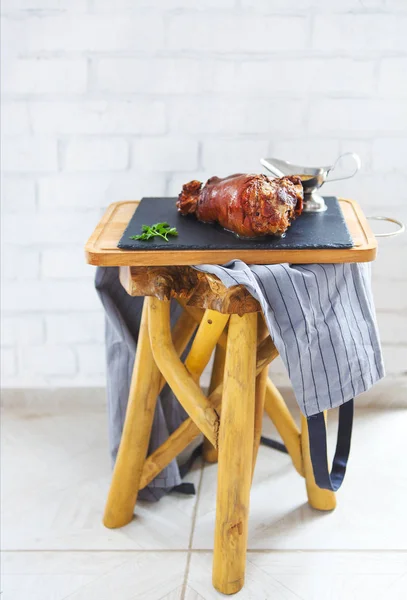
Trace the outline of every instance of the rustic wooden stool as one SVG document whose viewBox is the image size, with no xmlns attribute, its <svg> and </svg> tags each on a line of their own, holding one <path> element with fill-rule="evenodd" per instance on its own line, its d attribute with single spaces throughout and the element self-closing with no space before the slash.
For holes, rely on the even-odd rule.
<svg viewBox="0 0 407 600">
<path fill-rule="evenodd" d="M 307 422 L 304 416 L 299 431 L 281 395 L 267 376 L 268 365 L 278 354 L 264 324 L 259 305 L 242 285 L 227 289 L 217 277 L 202 273 L 186 265 L 207 263 L 222 264 L 235 258 L 255 264 L 364 262 L 375 260 L 377 242 L 360 207 L 354 200 L 338 199 L 355 246 L 345 249 L 267 250 L 193 250 L 173 251 L 169 248 L 153 252 L 148 249 L 135 252 L 117 249 L 117 245 L 125 228 L 138 205 L 137 201 L 111 203 L 86 245 L 86 254 L 89 264 L 120 267 L 120 281 L 130 295 L 145 297 L 142 319 L 125 423 L 105 512 L 104 523 L 109 528 L 121 527 L 132 520 L 138 493 L 201 432 L 205 435 L 204 458 L 213 463 L 219 458 L 213 577 L 214 587 L 225 594 L 233 594 L 242 588 L 244 580 L 250 488 L 261 434 L 263 408 L 275 425 L 298 473 L 305 477 L 309 504 L 318 510 L 333 510 L 336 502 L 334 493 L 316 486 L 310 457 Z M 190 417 L 162 445 L 146 458 L 157 396 L 166 381 Z M 214 350 L 215 357 L 208 397 L 199 386 L 199 379 Z M 175 298 L 185 310 L 171 332 L 169 316 L 170 298 Z M 185 363 L 179 359 L 196 329 L 196 334 Z"/>
<path fill-rule="evenodd" d="M 104 516 L 104 524 L 110 528 L 121 527 L 132 520 L 138 493 L 145 486 L 202 431 L 207 441 L 205 455 L 212 461 L 217 460 L 211 448 L 219 451 L 218 482 L 213 570 L 213 586 L 222 593 L 233 594 L 243 587 L 247 543 L 250 488 L 260 440 L 264 407 L 280 434 L 297 471 L 305 478 L 309 502 L 315 509 L 330 510 L 335 507 L 335 496 L 332 492 L 318 488 L 314 480 L 308 445 L 307 422 L 303 417 L 301 434 L 281 395 L 268 377 L 268 365 L 278 354 L 265 326 L 258 302 L 241 285 L 227 289 L 217 277 L 197 271 L 187 266 L 179 267 L 120 267 L 120 280 L 129 294 L 145 297 L 136 356 L 125 423 Z M 163 445 L 146 458 L 157 397 L 166 381 L 190 417 L 171 435 Z M 215 348 L 216 352 L 208 397 L 199 386 L 199 379 Z M 170 298 L 174 298 L 185 308 L 171 332 L 170 326 Z M 179 359 L 196 329 L 196 334 L 184 364 Z"/>
</svg>

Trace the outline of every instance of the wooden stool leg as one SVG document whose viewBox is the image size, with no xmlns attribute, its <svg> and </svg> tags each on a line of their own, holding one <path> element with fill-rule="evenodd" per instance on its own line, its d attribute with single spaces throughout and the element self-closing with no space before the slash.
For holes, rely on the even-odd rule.
<svg viewBox="0 0 407 600">
<path fill-rule="evenodd" d="M 301 421 L 301 443 L 303 458 L 303 464 L 306 483 L 306 487 L 309 505 L 318 510 L 325 511 L 333 510 L 336 506 L 336 500 L 335 493 L 329 490 L 319 488 L 315 482 L 312 465 L 309 446 L 308 426 L 306 417 L 302 414 Z"/>
<path fill-rule="evenodd" d="M 194 380 L 187 368 L 180 360 L 176 351 L 171 337 L 170 322 L 170 301 L 161 301 L 154 297 L 149 300 L 149 328 L 151 347 L 155 362 L 178 400 L 201 431 L 209 438 L 213 445 L 217 446 L 219 422 L 219 416 Z"/>
<path fill-rule="evenodd" d="M 249 313 L 242 316 L 232 315 L 230 321 L 226 355 L 225 374 L 219 440 L 219 458 L 216 521 L 213 570 L 213 585 L 219 591 L 225 594 L 232 594 L 237 592 L 243 587 L 245 570 L 248 530 L 249 500 L 251 483 L 254 419 L 257 324 L 257 313 Z"/>
<path fill-rule="evenodd" d="M 256 378 L 255 406 L 254 423 L 254 440 L 253 447 L 252 470 L 252 478 L 253 476 L 261 438 L 262 428 L 264 409 L 266 386 L 268 375 L 268 366 L 266 366 Z M 258 313 L 257 345 L 259 346 L 268 335 L 268 330 L 262 313 Z"/>
<path fill-rule="evenodd" d="M 210 395 L 223 380 L 225 360 L 226 353 L 224 348 L 218 345 L 216 348 L 213 367 L 211 377 L 209 388 L 209 393 Z M 203 456 L 205 461 L 209 463 L 216 463 L 218 460 L 218 450 L 213 447 L 213 446 L 205 436 L 203 444 Z"/>
<path fill-rule="evenodd" d="M 106 527 L 113 528 L 124 526 L 132 520 L 134 508 L 136 503 L 140 480 L 147 452 L 156 403 L 162 377 L 154 361 L 150 344 L 148 328 L 148 305 L 151 298 L 145 298 L 140 328 L 135 362 L 131 384 L 125 422 L 107 501 L 103 522 Z"/>
<path fill-rule="evenodd" d="M 301 476 L 304 477 L 303 459 L 301 445 L 301 434 L 281 394 L 272 381 L 268 378 L 266 384 L 265 411 L 273 423 L 280 435 L 292 460 L 294 467 Z"/>
</svg>

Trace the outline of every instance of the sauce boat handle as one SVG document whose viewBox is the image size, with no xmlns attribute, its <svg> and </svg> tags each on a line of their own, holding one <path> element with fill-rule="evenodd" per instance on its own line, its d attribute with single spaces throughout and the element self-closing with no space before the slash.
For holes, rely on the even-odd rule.
<svg viewBox="0 0 407 600">
<path fill-rule="evenodd" d="M 337 181 L 346 179 L 351 178 L 360 170 L 361 166 L 361 160 L 359 156 L 355 153 L 351 152 L 347 152 L 340 155 L 330 169 L 327 177 L 326 182 Z M 354 160 L 355 164 L 355 168 L 351 174 L 339 177 L 330 178 L 329 175 L 335 168 L 341 160 L 347 156 L 351 156 Z"/>
</svg>

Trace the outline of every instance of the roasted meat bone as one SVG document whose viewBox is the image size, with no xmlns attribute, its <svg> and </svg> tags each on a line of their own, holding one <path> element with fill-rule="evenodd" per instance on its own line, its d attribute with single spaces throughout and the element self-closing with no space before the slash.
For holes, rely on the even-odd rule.
<svg viewBox="0 0 407 600">
<path fill-rule="evenodd" d="M 282 235 L 290 225 L 292 220 L 302 212 L 303 200 L 303 189 L 300 177 L 296 176 L 290 176 L 274 179 L 262 174 L 235 174 L 225 178 L 213 177 L 208 180 L 205 185 L 196 180 L 185 184 L 177 200 L 177 209 L 182 215 L 195 214 L 197 219 L 203 222 L 216 222 L 226 229 L 242 237 L 255 237 L 273 234 Z"/>
</svg>

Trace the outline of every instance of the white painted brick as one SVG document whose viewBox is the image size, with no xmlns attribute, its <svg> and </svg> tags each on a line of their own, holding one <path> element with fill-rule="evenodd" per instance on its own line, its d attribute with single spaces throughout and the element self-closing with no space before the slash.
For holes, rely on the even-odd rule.
<svg viewBox="0 0 407 600">
<path fill-rule="evenodd" d="M 24 37 L 24 27 L 21 19 L 11 18 L 7 18 L 2 14 L 1 27 L 2 57 L 2 66 L 8 61 L 19 56 L 22 52 L 22 45 Z M 2 5 L 2 12 L 3 14 L 3 3 Z"/>
<path fill-rule="evenodd" d="M 377 317 L 380 333 L 380 337 L 382 344 L 405 344 L 407 347 L 407 314 L 378 313 Z M 407 360 L 406 362 L 406 372 L 407 370 Z"/>
<path fill-rule="evenodd" d="M 229 8 L 235 6 L 235 0 L 205 0 L 199 4 L 194 0 L 137 0 L 137 3 L 132 0 L 115 0 L 114 3 L 110 0 L 97 0 L 97 12 L 112 12 L 120 10 L 124 10 L 135 11 L 142 7 L 145 8 L 161 8 L 169 10 L 169 9 L 182 8 L 190 8 L 194 10 L 213 8 Z"/>
<path fill-rule="evenodd" d="M 239 15 L 219 14 L 215 17 L 211 14 L 192 13 L 176 15 L 170 20 L 168 34 L 170 48 L 176 50 L 236 52 L 279 52 L 300 50 L 306 47 L 309 24 L 308 19 L 301 17 L 264 17 L 259 19 L 255 16 L 245 14 Z"/>
<path fill-rule="evenodd" d="M 406 172 L 407 152 L 407 137 L 402 138 L 381 138 L 374 141 L 372 150 L 373 162 L 373 166 L 376 171 L 393 171 L 398 170 L 402 172 Z"/>
<path fill-rule="evenodd" d="M 355 132 L 377 136 L 377 132 L 390 132 L 399 133 L 407 130 L 407 117 L 406 102 L 397 99 L 385 102 L 377 100 L 353 99 L 322 99 L 312 103 L 309 116 L 309 130 L 313 132 L 324 132 L 325 135 L 329 134 L 338 136 L 347 135 Z"/>
<path fill-rule="evenodd" d="M 1 255 L 1 277 L 7 280 L 30 280 L 38 278 L 40 269 L 39 268 L 40 260 L 39 253 L 36 249 L 13 245 L 6 244 L 4 239 Z M 12 235 L 22 235 L 17 233 L 18 223 L 13 229 Z M 13 218 L 13 227 L 16 221 Z M 5 221 L 7 227 L 8 221 Z"/>
<path fill-rule="evenodd" d="M 127 173 L 118 175 L 110 181 L 106 194 L 110 202 L 121 200 L 133 200 L 140 199 L 144 196 L 160 196 L 165 194 L 166 184 L 166 174 L 164 173 L 132 171 Z"/>
<path fill-rule="evenodd" d="M 165 129 L 165 108 L 163 102 L 143 100 L 134 100 L 130 101 L 97 101 L 38 103 L 32 104 L 30 110 L 34 133 L 85 134 L 140 134 L 145 133 L 149 135 L 163 133 Z"/>
<path fill-rule="evenodd" d="M 271 95 L 277 92 L 287 92 L 300 96 L 307 92 L 342 93 L 353 96 L 373 93 L 375 88 L 375 61 L 345 59 L 309 58 L 285 60 L 277 58 L 273 60 L 251 61 L 242 62 L 240 76 L 236 78 L 237 89 L 243 87 L 243 91 L 248 91 L 254 94 L 262 93 Z"/>
<path fill-rule="evenodd" d="M 95 270 L 85 264 L 83 245 L 110 201 L 179 193 L 183 183 L 195 177 L 205 182 L 209 176 L 240 170 L 263 171 L 258 161 L 261 155 L 279 156 L 298 163 L 330 164 L 341 151 L 357 151 L 364 165 L 355 179 L 325 185 L 322 192 L 356 198 L 367 214 L 388 214 L 407 221 L 406 124 L 406 31 L 407 3 L 403 0 L 211 0 L 138 0 L 3 0 L 2 89 L 6 94 L 2 112 L 2 135 L 10 136 L 15 149 L 10 155 L 5 137 L 3 164 L 12 156 L 12 172 L 5 174 L 2 192 L 3 221 L 2 284 L 4 319 L 2 342 L 7 344 L 7 383 L 14 385 L 104 385 L 103 312 L 91 280 Z M 373 265 L 373 282 L 388 371 L 396 375 L 406 370 L 405 336 L 407 277 L 404 259 L 407 235 L 380 241 L 377 261 Z M 112 171 L 126 167 L 116 142 L 132 144 L 132 167 L 125 171 Z M 274 361 L 271 369 L 274 382 L 289 382 L 281 361 Z M 22 160 L 17 146 L 25 138 L 31 147 Z M 34 142 L 51 142 L 53 160 Z M 26 370 L 25 359 L 35 354 L 41 344 L 40 358 Z M 66 358 L 69 372 L 59 373 Z M 197 143 L 203 147 L 198 165 Z M 89 60 L 89 88 L 85 78 Z M 63 348 L 54 365 L 50 361 Z"/>
<path fill-rule="evenodd" d="M 260 133 L 264 134 L 292 131 L 297 131 L 303 124 L 304 104 L 298 100 L 253 100 L 249 102 L 238 100 L 221 100 L 189 98 L 182 98 L 172 106 L 171 123 L 172 131 L 187 133 L 211 133 L 218 134 L 229 133 L 235 135 L 237 131 L 241 134 Z"/>
<path fill-rule="evenodd" d="M 180 58 L 158 58 L 154 59 L 118 58 L 99 59 L 96 69 L 98 89 L 104 92 L 123 93 L 137 93 L 174 94 L 197 93 L 209 91 L 229 91 L 236 86 L 236 66 L 233 62 L 222 60 L 204 60 Z"/>
<path fill-rule="evenodd" d="M 0 327 L 1 327 L 0 333 L 1 347 L 11 346 L 16 343 L 16 338 L 14 334 L 14 319 L 1 315 Z"/>
<path fill-rule="evenodd" d="M 215 141 L 209 140 L 204 142 L 202 154 L 202 165 L 205 170 L 212 171 L 214 175 L 223 176 L 238 172 L 261 172 L 260 158 L 266 156 L 268 152 L 268 142 L 260 140 L 256 141 L 246 140 L 217 140 Z"/>
<path fill-rule="evenodd" d="M 104 344 L 90 344 L 88 345 L 81 345 L 77 346 L 76 351 L 78 359 L 80 373 L 83 373 L 89 375 L 105 374 L 106 364 Z"/>
<path fill-rule="evenodd" d="M 384 6 L 387 10 L 393 10 L 404 11 L 404 13 L 407 9 L 407 6 L 405 2 L 405 0 L 382 0 L 382 2 Z"/>
<path fill-rule="evenodd" d="M 57 315 L 46 315 L 45 319 L 47 342 L 53 344 L 97 343 L 102 344 L 104 340 L 104 316 L 101 307 L 98 313 L 92 313 Z"/>
<path fill-rule="evenodd" d="M 2 103 L 1 110 L 1 126 L 2 136 L 11 135 L 9 136 L 29 134 L 30 132 L 30 128 L 28 107 L 25 102 L 5 102 Z"/>
<path fill-rule="evenodd" d="M 1 188 L 2 208 L 4 212 L 11 213 L 31 212 L 31 211 L 35 210 L 36 201 L 35 190 L 35 185 L 34 181 L 12 177 L 5 177 L 1 180 Z"/>
<path fill-rule="evenodd" d="M 11 348 L 3 348 L 0 353 L 1 365 L 1 375 L 2 379 L 4 378 L 11 377 L 15 376 L 17 372 L 17 362 L 15 350 Z"/>
<path fill-rule="evenodd" d="M 44 213 L 25 216 L 14 214 L 8 215 L 4 215 L 3 220 L 4 227 L 3 238 L 3 243 L 25 246 L 36 244 L 40 246 L 48 244 L 59 244 L 64 245 L 77 243 L 81 245 L 86 241 L 99 219 L 99 212 L 92 211 L 80 214 L 77 213 L 67 214 L 60 211 L 56 214 L 48 214 Z"/>
<path fill-rule="evenodd" d="M 90 282 L 70 281 L 69 282 L 63 281 L 54 282 L 46 281 L 38 281 L 36 282 L 31 282 L 29 288 L 29 294 L 27 291 L 27 284 L 22 282 L 10 282 L 3 289 L 2 307 L 4 311 L 31 311 L 35 312 L 40 311 L 68 311 L 72 312 L 81 311 L 90 311 L 100 309 L 100 302 L 94 289 Z"/>
<path fill-rule="evenodd" d="M 352 179 L 325 184 L 322 191 L 326 194 L 335 194 L 347 198 L 352 198 L 358 201 L 368 215 L 383 213 L 383 210 L 388 213 L 390 208 L 390 217 L 394 212 L 394 207 L 400 207 L 405 206 L 407 199 L 407 176 L 400 173 L 387 174 L 369 173 L 360 173 Z"/>
<path fill-rule="evenodd" d="M 388 375 L 392 375 L 407 374 L 407 346 L 383 345 L 383 351 L 384 363 L 387 376 Z"/>
<path fill-rule="evenodd" d="M 86 14 L 76 15 L 72 14 L 68 15 L 63 13 L 39 18 L 35 16 L 22 22 L 22 31 L 20 41 L 22 52 L 30 54 L 49 52 L 85 52 L 146 51 L 161 48 L 163 43 L 163 23 L 160 14 L 152 14 L 122 15 L 118 14 L 108 15 Z"/>
<path fill-rule="evenodd" d="M 61 175 L 40 178 L 38 184 L 38 190 L 39 198 L 38 202 L 40 210 L 53 210 L 58 211 L 62 209 L 83 209 L 103 207 L 108 205 L 115 198 L 109 198 L 108 189 L 111 179 L 102 174 L 97 176 L 92 174 L 82 176 L 59 174 Z"/>
<path fill-rule="evenodd" d="M 4 172 L 25 172 L 48 171 L 54 171 L 58 169 L 57 144 L 56 140 L 36 137 L 9 137 L 3 138 L 2 151 L 2 167 Z"/>
<path fill-rule="evenodd" d="M 68 142 L 65 152 L 65 170 L 70 171 L 110 171 L 123 170 L 127 168 L 129 159 L 128 146 L 127 141 L 120 139 L 78 139 Z"/>
<path fill-rule="evenodd" d="M 339 145 L 337 140 L 333 139 L 326 140 L 308 138 L 303 140 L 293 139 L 280 139 L 271 143 L 273 156 L 288 160 L 294 164 L 316 166 L 333 164 L 339 154 Z"/>
<path fill-rule="evenodd" d="M 198 143 L 194 141 L 173 138 L 155 138 L 138 140 L 133 143 L 133 160 L 135 168 L 144 171 L 163 171 L 192 170 L 197 168 L 198 164 Z"/>
<path fill-rule="evenodd" d="M 44 342 L 44 323 L 42 318 L 38 316 L 23 315 L 15 316 L 3 316 L 1 324 L 2 328 L 1 339 L 1 343 L 6 346 L 13 345 L 35 346 Z"/>
<path fill-rule="evenodd" d="M 67 347 L 46 345 L 37 347 L 34 353 L 32 349 L 23 349 L 21 355 L 21 364 L 23 365 L 26 375 L 30 375 L 34 378 L 39 376 L 62 375 L 74 375 L 77 370 L 76 358 L 75 353 L 72 349 Z"/>
<path fill-rule="evenodd" d="M 68 93 L 81 93 L 85 92 L 87 83 L 87 64 L 85 60 L 81 59 L 68 60 L 62 59 L 38 59 L 18 59 L 6 63 L 3 72 L 2 81 L 3 93 L 20 94 Z"/>
<path fill-rule="evenodd" d="M 85 0 L 2 0 L 2 8 L 3 12 L 22 10 L 36 11 L 39 10 L 62 11 L 86 11 L 88 2 Z"/>
<path fill-rule="evenodd" d="M 347 138 L 339 140 L 339 152 L 341 153 L 354 152 L 359 155 L 362 164 L 361 171 L 363 173 L 371 172 L 372 168 L 372 140 L 363 140 L 350 138 L 346 139 Z"/>
<path fill-rule="evenodd" d="M 300 4 L 297 0 L 273 0 L 271 3 L 270 0 L 240 0 L 240 3 L 243 8 L 249 8 L 253 10 L 263 10 L 267 12 L 282 11 L 286 10 L 298 12 L 304 9 L 308 9 L 313 7 L 315 3 L 315 0 L 302 0 Z"/>
<path fill-rule="evenodd" d="M 140 199 L 143 195 L 162 195 L 165 191 L 165 178 L 163 174 L 151 173 L 128 172 L 115 175 L 104 176 L 103 174 L 96 176 L 92 174 L 78 176 L 74 175 L 61 175 L 54 177 L 40 178 L 39 183 L 39 209 L 58 211 L 62 209 L 68 210 L 106 207 L 112 202 L 120 200 Z M 96 222 L 92 226 L 89 222 L 89 236 Z"/>
<path fill-rule="evenodd" d="M 379 14 L 348 14 L 344 15 L 317 15 L 314 22 L 312 48 L 321 52 L 340 52 L 354 56 L 354 54 L 363 55 L 371 54 L 380 56 L 382 52 L 390 51 L 394 52 L 405 51 L 405 33 L 407 25 L 407 18 L 403 15 Z"/>
<path fill-rule="evenodd" d="M 372 284 L 375 304 L 377 311 L 407 311 L 407 281 L 397 281 L 381 278 L 379 279 L 373 278 Z"/>
<path fill-rule="evenodd" d="M 207 172 L 201 171 L 187 172 L 182 172 L 174 173 L 171 175 L 168 187 L 167 194 L 172 197 L 178 196 L 182 189 L 182 186 L 193 179 L 195 179 L 204 183 L 212 176 L 215 175 L 213 171 Z"/>
<path fill-rule="evenodd" d="M 385 58 L 380 62 L 379 81 L 379 91 L 382 96 L 393 97 L 407 97 L 407 57 L 395 57 L 393 58 Z"/>
<path fill-rule="evenodd" d="M 406 249 L 401 251 L 393 244 L 391 239 L 388 239 L 386 244 L 380 243 L 378 250 L 377 257 L 372 267 L 373 275 L 376 278 L 390 278 L 394 280 L 407 280 L 407 272 Z M 378 229 L 376 224 L 372 223 L 372 227 L 375 232 Z M 391 230 L 391 225 L 386 224 L 387 231 Z M 405 332 L 407 338 L 407 326 Z"/>
<path fill-rule="evenodd" d="M 42 250 L 42 259 L 41 270 L 43 278 L 53 278 L 60 279 L 85 277 L 92 280 L 94 276 L 94 267 L 86 264 L 83 249 L 80 245 L 74 246 L 68 245 L 61 249 L 51 248 Z"/>
<path fill-rule="evenodd" d="M 318 9 L 318 12 L 325 12 L 329 13 L 338 12 L 346 12 L 350 10 L 362 10 L 379 8 L 383 5 L 383 0 L 363 0 L 363 4 L 358 0 L 342 0 L 339 2 L 336 0 L 274 0 L 270 2 L 270 0 L 240 0 L 241 6 L 245 8 L 249 8 L 255 10 L 261 10 L 270 13 L 292 12 L 297 13 L 306 13 L 311 9 Z M 401 2 L 404 0 L 386 0 L 391 1 Z"/>
</svg>

